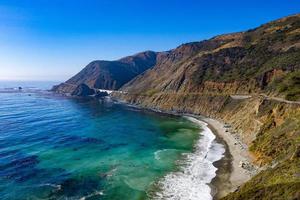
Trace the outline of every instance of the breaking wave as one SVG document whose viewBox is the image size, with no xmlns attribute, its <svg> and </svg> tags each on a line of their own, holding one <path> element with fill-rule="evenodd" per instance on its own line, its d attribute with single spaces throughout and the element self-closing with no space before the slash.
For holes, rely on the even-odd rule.
<svg viewBox="0 0 300 200">
<path fill-rule="evenodd" d="M 181 167 L 179 171 L 170 173 L 166 175 L 163 179 L 159 181 L 158 185 L 161 190 L 155 193 L 153 199 L 158 200 L 203 200 L 210 200 L 213 198 L 209 184 L 216 175 L 217 168 L 212 164 L 221 159 L 225 153 L 225 149 L 223 145 L 216 142 L 215 139 L 216 137 L 208 127 L 206 123 L 191 117 L 186 117 L 191 121 L 198 124 L 202 127 L 201 136 L 195 145 L 195 150 L 191 153 L 185 154 L 185 158 L 180 165 Z"/>
</svg>

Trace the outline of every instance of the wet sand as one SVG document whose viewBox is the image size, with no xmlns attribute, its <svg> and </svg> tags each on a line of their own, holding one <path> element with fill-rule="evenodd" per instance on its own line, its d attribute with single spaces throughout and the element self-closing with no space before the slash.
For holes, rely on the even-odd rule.
<svg viewBox="0 0 300 200">
<path fill-rule="evenodd" d="M 214 198 L 217 199 L 223 197 L 230 192 L 234 191 L 241 185 L 249 180 L 255 173 L 252 169 L 248 169 L 241 167 L 241 163 L 251 163 L 251 158 L 249 154 L 248 149 L 244 147 L 240 141 L 234 137 L 234 135 L 227 131 L 227 128 L 225 128 L 223 123 L 214 119 L 202 117 L 199 119 L 202 120 L 209 124 L 209 128 L 215 133 L 218 139 L 218 142 L 222 143 L 225 146 L 226 150 L 225 156 L 221 160 L 214 163 L 214 165 L 218 168 L 217 175 L 212 182 L 212 186 L 211 184 L 213 194 L 215 194 Z"/>
</svg>

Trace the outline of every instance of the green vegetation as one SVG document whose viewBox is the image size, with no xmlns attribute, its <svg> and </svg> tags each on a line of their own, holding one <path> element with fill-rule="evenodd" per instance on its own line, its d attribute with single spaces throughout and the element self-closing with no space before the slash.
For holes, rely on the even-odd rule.
<svg viewBox="0 0 300 200">
<path fill-rule="evenodd" d="M 194 59 L 192 63 L 196 66 L 195 72 L 192 76 L 192 80 L 197 84 L 201 84 L 205 81 L 224 82 L 242 82 L 248 86 L 249 91 L 258 91 L 265 92 L 270 89 L 278 94 L 283 95 L 290 100 L 295 100 L 300 99 L 299 74 L 293 72 L 300 70 L 300 53 L 298 44 L 300 39 L 300 23 L 299 16 L 294 16 L 283 20 L 275 21 L 245 32 L 242 37 L 242 42 L 236 41 L 239 45 L 205 54 L 200 57 Z M 288 76 L 283 80 L 278 80 L 279 84 L 273 84 L 271 80 L 277 79 L 280 74 L 272 73 L 277 70 L 287 74 L 294 74 Z"/>
<path fill-rule="evenodd" d="M 296 72 L 291 73 L 286 76 L 279 85 L 279 92 L 285 93 L 286 94 L 286 98 L 290 100 L 298 100 L 300 97 L 300 71 L 296 71 Z M 299 57 L 300 59 L 300 56 Z"/>
<path fill-rule="evenodd" d="M 270 168 L 261 172 L 254 177 L 235 192 L 228 195 L 221 200 L 295 200 L 299 199 L 300 195 L 300 175 L 299 171 L 300 161 L 299 157 L 294 159 L 289 159 L 279 164 L 274 168 Z"/>
<path fill-rule="evenodd" d="M 146 91 L 141 95 L 145 95 L 150 97 L 159 92 L 159 90 L 155 89 L 151 89 Z"/>
<path fill-rule="evenodd" d="M 290 71 L 293 69 L 300 69 L 300 51 L 296 51 L 292 50 L 284 53 L 275 53 L 267 50 L 267 46 L 261 47 L 260 45 L 256 45 L 247 50 L 241 47 L 237 48 L 224 49 L 217 53 L 212 54 L 203 56 L 205 61 L 206 62 L 199 66 L 197 72 L 193 76 L 193 80 L 198 83 L 209 80 L 220 82 L 230 82 L 238 80 L 242 80 L 255 79 L 260 80 L 266 73 L 275 69 L 280 69 L 284 71 Z M 226 63 L 224 57 L 227 57 L 230 62 Z"/>
<path fill-rule="evenodd" d="M 259 173 L 243 185 L 236 191 L 226 196 L 221 200 L 257 200 L 295 200 L 300 198 L 300 115 L 300 109 L 290 104 L 288 108 L 286 104 L 270 101 L 266 101 L 261 104 L 256 117 L 266 118 L 264 124 L 250 148 L 255 154 L 259 156 L 258 159 L 263 161 L 269 167 Z"/>
<path fill-rule="evenodd" d="M 260 131 L 257 135 L 257 137 L 250 148 L 251 151 L 255 152 L 259 152 L 261 158 L 266 162 L 273 160 L 281 160 L 288 156 L 292 155 L 300 145 L 300 112 L 294 113 L 289 113 L 289 116 L 284 115 L 280 116 L 284 119 L 283 123 L 277 126 L 276 121 L 274 116 L 270 114 L 269 117 Z M 276 112 L 280 112 L 283 108 L 279 106 L 276 110 Z"/>
<path fill-rule="evenodd" d="M 272 57 L 271 59 L 266 62 L 260 70 L 260 73 L 269 71 L 273 69 L 278 69 L 287 70 L 295 68 L 294 66 L 300 65 L 300 51 L 292 51 Z"/>
<path fill-rule="evenodd" d="M 277 93 L 282 94 L 284 95 L 287 100 L 293 100 L 291 101 L 299 100 L 300 98 L 300 70 L 298 70 L 287 74 L 284 76 L 279 77 L 273 81 L 270 85 L 269 89 L 271 90 L 275 90 Z"/>
</svg>

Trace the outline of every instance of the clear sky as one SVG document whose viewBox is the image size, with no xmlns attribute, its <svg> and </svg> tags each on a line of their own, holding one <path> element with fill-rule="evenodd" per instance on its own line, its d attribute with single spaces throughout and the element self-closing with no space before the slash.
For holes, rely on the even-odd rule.
<svg viewBox="0 0 300 200">
<path fill-rule="evenodd" d="M 219 34 L 246 30 L 260 25 L 271 20 L 300 12 L 300 0 L 294 0 L 193 0 L 0 0 L 0 79 L 29 80 L 64 80 L 75 74 L 92 60 L 111 60 L 146 50 L 162 51 L 171 49 L 183 43 L 204 40 Z"/>
</svg>

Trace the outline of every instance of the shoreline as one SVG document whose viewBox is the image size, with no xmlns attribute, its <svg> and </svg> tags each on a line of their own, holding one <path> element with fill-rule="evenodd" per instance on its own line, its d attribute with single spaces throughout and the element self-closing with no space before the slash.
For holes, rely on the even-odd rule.
<svg viewBox="0 0 300 200">
<path fill-rule="evenodd" d="M 112 100 L 116 103 L 122 104 L 126 106 L 147 111 L 163 114 L 186 117 L 191 117 L 206 123 L 208 127 L 216 137 L 215 140 L 218 143 L 223 145 L 225 149 L 225 152 L 222 158 L 214 162 L 213 161 L 213 166 L 217 168 L 216 174 L 210 183 L 206 184 L 211 188 L 211 193 L 212 199 L 219 199 L 227 195 L 228 193 L 233 192 L 239 188 L 242 184 L 246 182 L 256 174 L 257 170 L 252 166 L 251 162 L 251 158 L 247 149 L 243 143 L 231 133 L 229 132 L 224 123 L 218 120 L 200 115 L 170 111 L 165 111 L 157 109 L 144 107 L 139 105 L 130 104 L 126 102 L 118 100 L 114 98 Z M 241 164 L 246 163 L 247 167 L 242 167 Z"/>
<path fill-rule="evenodd" d="M 229 148 L 226 142 L 217 134 L 215 129 L 214 128 L 214 127 L 209 124 L 208 125 L 208 126 L 216 136 L 216 142 L 222 144 L 225 149 L 225 152 L 223 157 L 219 160 L 213 163 L 213 164 L 218 170 L 216 171 L 216 175 L 211 182 L 210 185 L 212 192 L 213 199 L 215 200 L 219 199 L 223 197 L 227 194 L 231 192 L 232 186 L 230 182 L 230 176 L 232 172 L 232 156 L 229 151 Z"/>
<path fill-rule="evenodd" d="M 252 160 L 250 155 L 248 149 L 245 144 L 233 135 L 225 126 L 226 124 L 218 120 L 200 115 L 191 114 L 187 113 L 173 112 L 163 111 L 158 109 L 148 108 L 143 107 L 138 105 L 134 105 L 118 101 L 118 102 L 126 104 L 128 106 L 146 110 L 163 114 L 168 114 L 170 115 L 192 117 L 196 119 L 204 122 L 208 124 L 208 127 L 213 133 L 216 137 L 216 142 L 223 145 L 225 149 L 224 156 L 219 160 L 214 162 L 213 165 L 217 168 L 216 175 L 212 180 L 210 184 L 208 184 L 211 189 L 211 194 L 213 199 L 219 199 L 236 190 L 243 184 L 249 180 L 257 173 L 257 169 L 251 164 Z"/>
<path fill-rule="evenodd" d="M 197 118 L 191 116 L 183 115 L 177 115 L 187 119 L 201 128 L 199 131 L 199 139 L 196 140 L 194 144 L 194 150 L 190 152 L 185 154 L 185 156 L 181 161 L 180 170 L 172 171 L 166 174 L 159 182 L 162 190 L 154 196 L 154 199 L 168 199 L 173 200 L 178 199 L 182 199 L 199 200 L 197 199 L 211 200 L 213 199 L 211 183 L 214 178 L 216 177 L 218 168 L 213 164 L 217 161 L 221 160 L 224 156 L 225 150 L 224 146 L 216 141 L 217 136 L 213 132 L 209 127 L 207 123 Z"/>
<path fill-rule="evenodd" d="M 251 158 L 247 148 L 244 147 L 241 141 L 235 138 L 233 134 L 229 132 L 225 127 L 225 124 L 215 119 L 199 116 L 201 121 L 202 120 L 207 123 L 213 132 L 217 137 L 218 142 L 221 142 L 224 146 L 226 150 L 223 158 L 213 164 L 218 168 L 216 176 L 211 183 L 213 188 L 214 194 L 214 199 L 218 199 L 223 197 L 227 195 L 228 193 L 233 192 L 239 188 L 243 184 L 252 178 L 256 174 L 256 170 L 254 168 L 251 163 Z M 242 167 L 243 163 L 248 165 L 251 167 Z"/>
</svg>

